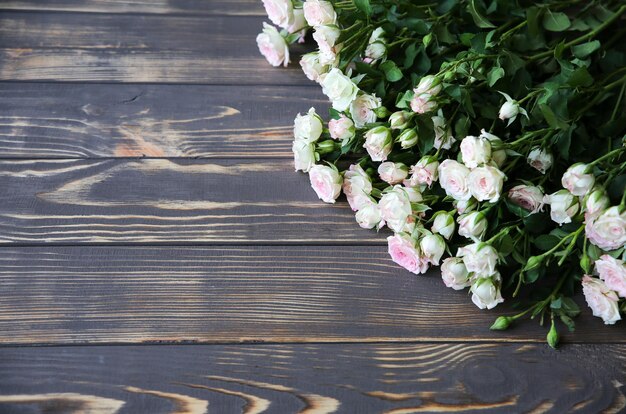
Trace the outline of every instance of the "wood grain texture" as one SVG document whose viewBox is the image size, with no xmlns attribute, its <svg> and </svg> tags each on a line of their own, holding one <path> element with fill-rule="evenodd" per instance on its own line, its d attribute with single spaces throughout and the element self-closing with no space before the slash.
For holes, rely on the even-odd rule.
<svg viewBox="0 0 626 414">
<path fill-rule="evenodd" d="M 307 175 L 294 173 L 291 160 L 196 160 L 140 159 L 128 160 L 109 159 L 105 160 L 0 160 L 0 243 L 197 243 L 330 243 L 386 244 L 384 235 L 359 228 L 347 203 L 343 200 L 331 205 L 322 203 L 311 189 Z"/>
<path fill-rule="evenodd" d="M 465 292 L 454 291 L 444 286 L 437 271 L 424 276 L 411 275 L 391 262 L 384 247 L 277 246 L 153 247 L 90 247 L 1 248 L 0 255 L 0 344 L 50 344 L 184 342 L 245 342 L 420 341 L 544 341 L 547 332 L 534 321 L 527 321 L 505 332 L 492 332 L 488 328 L 497 316 L 514 312 L 505 304 L 492 311 L 479 311 Z M 564 342 L 626 342 L 622 327 L 606 328 L 598 318 L 592 318 L 581 297 L 576 299 L 583 309 L 575 334 L 562 332 Z"/>
<path fill-rule="evenodd" d="M 142 412 L 200 414 L 209 412 L 226 413 L 386 413 L 390 414 L 436 412 L 472 413 L 619 413 L 626 409 L 625 382 L 626 345 L 572 345 L 566 353 L 547 350 L 545 345 L 442 344 L 330 344 L 324 345 L 205 346 L 145 346 L 0 349 L 2 364 L 0 379 L 0 410 L 17 414 L 26 413 L 68 414 L 83 413 L 86 404 L 98 404 L 104 408 L 97 413 L 122 414 Z"/>
<path fill-rule="evenodd" d="M 161 83 L 238 84 L 308 85 L 312 84 L 303 74 L 297 62 L 304 47 L 296 44 L 292 49 L 292 63 L 289 68 L 272 68 L 258 51 L 255 40 L 262 27 L 262 18 L 257 16 L 219 17 L 167 17 L 156 15 L 135 16 L 124 15 L 3 12 L 0 16 L 0 80 Z"/>
<path fill-rule="evenodd" d="M 150 85 L 127 85 L 0 83 L 0 158 L 59 158 L 148 157 L 252 158 L 272 157 L 293 158 L 291 151 L 293 120 L 297 112 L 305 112 L 314 105 L 321 114 L 326 113 L 327 101 L 317 86 L 281 88 L 248 86 Z"/>
<path fill-rule="evenodd" d="M 265 12 L 260 0 L 133 0 L 15 0 L 13 1 L 0 1 L 0 10 L 23 10 L 98 13 L 119 13 L 126 14 L 130 13 L 161 14 L 218 15 L 247 15 L 264 16 Z"/>
</svg>

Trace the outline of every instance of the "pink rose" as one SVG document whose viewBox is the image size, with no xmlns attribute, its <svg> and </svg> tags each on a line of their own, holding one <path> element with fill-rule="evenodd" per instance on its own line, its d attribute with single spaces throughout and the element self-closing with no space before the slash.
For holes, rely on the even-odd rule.
<svg viewBox="0 0 626 414">
<path fill-rule="evenodd" d="M 321 200 L 328 203 L 334 203 L 341 191 L 342 184 L 342 180 L 340 175 L 336 169 L 328 166 L 318 164 L 312 167 L 309 172 L 309 176 L 312 187 Z"/>
<path fill-rule="evenodd" d="M 306 0 L 303 5 L 304 15 L 306 20 L 310 26 L 331 25 L 336 23 L 337 16 L 335 11 L 331 2 L 320 0 Z"/>
<path fill-rule="evenodd" d="M 603 189 L 596 189 L 589 194 L 585 199 L 585 220 L 589 220 L 597 216 L 609 207 L 610 201 Z"/>
<path fill-rule="evenodd" d="M 289 60 L 289 51 L 288 46 L 285 40 L 273 26 L 263 23 L 263 31 L 258 35 L 256 39 L 259 50 L 261 53 L 271 65 L 276 67 L 281 65 L 287 67 Z"/>
<path fill-rule="evenodd" d="M 408 173 L 408 169 L 405 164 L 400 163 L 386 162 L 382 162 L 379 166 L 377 171 L 381 179 L 391 185 L 394 185 L 400 183 L 407 177 Z"/>
<path fill-rule="evenodd" d="M 626 211 L 620 214 L 619 207 L 613 206 L 598 216 L 587 220 L 585 227 L 585 233 L 590 242 L 604 250 L 609 251 L 617 249 L 626 245 Z"/>
<path fill-rule="evenodd" d="M 471 194 L 467 182 L 470 170 L 462 164 L 454 160 L 446 159 L 438 166 L 439 181 L 441 186 L 446 192 L 446 194 L 452 197 L 456 200 L 470 200 Z"/>
<path fill-rule="evenodd" d="M 411 170 L 412 175 L 411 178 L 411 186 L 424 185 L 431 186 L 433 182 L 437 181 L 438 177 L 438 173 L 439 163 L 435 157 L 425 156 L 420 159 L 417 164 L 412 167 Z"/>
<path fill-rule="evenodd" d="M 410 106 L 412 110 L 416 113 L 420 114 L 424 114 L 433 111 L 437 109 L 437 103 L 432 95 L 427 93 L 422 93 L 420 94 L 416 94 L 410 102 Z"/>
<path fill-rule="evenodd" d="M 383 220 L 387 223 L 387 226 L 395 232 L 402 232 L 412 211 L 411 200 L 409 191 L 401 186 L 397 185 L 394 188 L 384 193 L 379 202 L 379 206 Z"/>
<path fill-rule="evenodd" d="M 469 173 L 467 180 L 467 184 L 472 196 L 479 201 L 487 201 L 494 203 L 498 200 L 501 194 L 503 183 L 505 177 L 504 173 L 497 168 L 489 165 L 475 168 Z"/>
<path fill-rule="evenodd" d="M 543 174 L 552 166 L 554 159 L 551 153 L 538 147 L 534 147 L 530 152 L 528 156 L 528 163 L 534 168 Z"/>
<path fill-rule="evenodd" d="M 292 24 L 294 20 L 294 16 L 293 5 L 291 0 L 262 0 L 264 6 L 269 19 L 276 25 L 286 29 Z"/>
<path fill-rule="evenodd" d="M 420 252 L 416 246 L 416 241 L 407 235 L 395 234 L 394 236 L 390 236 L 387 238 L 388 244 L 388 250 L 391 257 L 394 262 L 403 267 L 412 273 L 417 274 L 424 274 L 428 269 L 428 262 L 421 256 Z"/>
<path fill-rule="evenodd" d="M 622 260 L 618 260 L 609 255 L 603 255 L 595 263 L 595 269 L 600 278 L 604 281 L 608 288 L 617 292 L 619 296 L 626 298 L 626 266 Z"/>
<path fill-rule="evenodd" d="M 540 187 L 525 185 L 519 185 L 510 189 L 508 193 L 508 197 L 512 202 L 533 214 L 543 210 L 544 202 L 543 203 L 544 195 Z"/>
<path fill-rule="evenodd" d="M 348 170 L 344 173 L 343 190 L 352 209 L 354 211 L 360 210 L 370 204 L 371 200 L 369 196 L 372 190 L 372 184 L 371 179 L 368 174 L 364 171 L 360 165 L 356 164 L 350 166 Z"/>
<path fill-rule="evenodd" d="M 595 178 L 593 174 L 586 173 L 588 168 L 587 164 L 578 163 L 569 167 L 567 171 L 564 174 L 561 181 L 563 186 L 574 195 L 579 196 L 584 196 L 591 190 L 595 182 Z"/>
<path fill-rule="evenodd" d="M 602 318 L 605 324 L 611 325 L 621 319 L 619 312 L 618 302 L 619 298 L 615 292 L 609 289 L 605 283 L 598 279 L 585 275 L 582 280 L 583 292 L 588 305 L 591 309 L 594 316 Z"/>
<path fill-rule="evenodd" d="M 332 138 L 338 140 L 344 140 L 351 139 L 355 134 L 355 129 L 354 124 L 352 120 L 346 116 L 342 114 L 339 119 L 331 119 L 328 124 L 329 132 Z"/>
</svg>

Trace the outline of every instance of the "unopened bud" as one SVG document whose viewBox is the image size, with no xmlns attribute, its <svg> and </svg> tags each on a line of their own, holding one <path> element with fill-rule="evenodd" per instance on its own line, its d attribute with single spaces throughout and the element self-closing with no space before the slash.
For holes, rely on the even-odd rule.
<svg viewBox="0 0 626 414">
<path fill-rule="evenodd" d="M 506 316 L 499 316 L 495 321 L 490 328 L 492 330 L 506 330 L 514 320 L 514 318 Z"/>
</svg>

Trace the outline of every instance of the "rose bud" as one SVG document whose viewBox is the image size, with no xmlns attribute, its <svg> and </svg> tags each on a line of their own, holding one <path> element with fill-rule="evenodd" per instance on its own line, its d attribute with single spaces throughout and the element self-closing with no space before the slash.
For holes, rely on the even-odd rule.
<svg viewBox="0 0 626 414">
<path fill-rule="evenodd" d="M 626 264 L 621 260 L 616 259 L 609 255 L 604 254 L 595 263 L 595 268 L 596 272 L 605 283 L 609 289 L 616 291 L 619 296 L 626 298 Z"/>
<path fill-rule="evenodd" d="M 445 252 L 446 244 L 444 240 L 440 235 L 434 234 L 428 234 L 420 240 L 419 245 L 424 257 L 432 264 L 438 266 L 441 258 L 444 252 Z"/>
<path fill-rule="evenodd" d="M 586 217 L 595 217 L 609 207 L 610 203 L 609 199 L 606 194 L 604 190 L 599 188 L 592 191 L 585 199 L 585 205 Z"/>
<path fill-rule="evenodd" d="M 479 278 L 475 279 L 470 289 L 472 296 L 472 301 L 479 309 L 491 309 L 504 301 L 501 295 L 500 288 L 501 278 L 498 272 L 489 278 Z"/>
<path fill-rule="evenodd" d="M 460 147 L 463 164 L 471 169 L 475 168 L 479 165 L 488 163 L 491 159 L 491 145 L 487 139 L 473 136 L 466 136 L 461 142 Z"/>
<path fill-rule="evenodd" d="M 410 181 L 412 186 L 423 185 L 431 186 L 433 182 L 437 181 L 438 177 L 438 168 L 440 164 L 435 157 L 429 156 L 424 156 L 419 160 L 417 164 L 411 167 L 412 176 Z"/>
<path fill-rule="evenodd" d="M 370 176 L 363 170 L 361 166 L 357 164 L 352 164 L 344 174 L 343 187 L 343 191 L 353 211 L 360 210 L 367 206 L 371 203 L 370 195 L 372 191 L 372 184 Z"/>
<path fill-rule="evenodd" d="M 519 185 L 509 189 L 508 196 L 510 201 L 526 210 L 531 214 L 533 214 L 543 210 L 544 202 L 544 194 L 540 187 L 525 185 Z"/>
<path fill-rule="evenodd" d="M 356 220 L 360 227 L 367 229 L 371 229 L 375 227 L 381 227 L 384 223 L 378 206 L 374 201 L 369 200 L 369 204 L 365 206 L 357 212 L 355 216 Z"/>
<path fill-rule="evenodd" d="M 443 236 L 446 240 L 450 240 L 450 239 L 454 233 L 456 225 L 453 215 L 443 211 L 435 213 L 431 230 L 433 233 L 437 233 Z"/>
<path fill-rule="evenodd" d="M 342 183 L 342 179 L 337 169 L 332 167 L 318 164 L 312 167 L 309 172 L 309 176 L 312 187 L 321 200 L 327 203 L 334 203 L 341 191 Z"/>
<path fill-rule="evenodd" d="M 528 156 L 527 162 L 534 168 L 539 171 L 543 174 L 552 166 L 554 160 L 552 154 L 547 151 L 540 148 L 540 147 L 536 147 L 531 150 Z"/>
<path fill-rule="evenodd" d="M 313 143 L 317 141 L 321 135 L 323 128 L 322 120 L 316 113 L 315 108 L 310 108 L 307 114 L 304 115 L 298 114 L 294 121 L 294 130 L 293 132 L 296 140 L 300 140 L 309 143 Z"/>
<path fill-rule="evenodd" d="M 496 266 L 499 259 L 497 251 L 491 245 L 480 242 L 475 242 L 475 243 L 460 247 L 457 252 L 457 257 L 462 257 L 465 265 L 469 272 L 473 272 L 476 277 L 486 278 L 496 273 Z"/>
<path fill-rule="evenodd" d="M 327 140 L 321 141 L 317 143 L 316 148 L 316 152 L 321 155 L 328 154 L 340 149 L 340 144 L 337 143 L 333 140 L 329 139 Z"/>
<path fill-rule="evenodd" d="M 315 164 L 315 151 L 314 144 L 307 144 L 305 141 L 295 140 L 292 147 L 292 151 L 294 155 L 294 163 L 296 171 L 300 170 L 304 172 L 308 172 Z"/>
<path fill-rule="evenodd" d="M 514 320 L 514 317 L 500 316 L 495 321 L 491 326 L 490 329 L 493 330 L 506 330 L 511 324 Z"/>
<path fill-rule="evenodd" d="M 461 258 L 455 257 L 449 257 L 444 260 L 441 266 L 441 272 L 443 281 L 446 286 L 455 290 L 461 290 L 471 285 L 469 274 Z"/>
<path fill-rule="evenodd" d="M 381 179 L 382 180 L 392 185 L 400 183 L 406 178 L 408 174 L 408 170 L 407 166 L 401 163 L 383 162 L 378 168 L 378 172 Z"/>
<path fill-rule="evenodd" d="M 501 168 L 504 164 L 507 158 L 506 150 L 502 149 L 493 149 L 495 148 L 502 147 L 503 144 L 501 139 L 493 134 L 489 133 L 482 129 L 479 137 L 483 138 L 488 140 L 491 146 L 491 160 L 496 164 L 498 168 Z"/>
<path fill-rule="evenodd" d="M 363 94 L 357 96 L 350 106 L 350 113 L 356 127 L 360 128 L 368 124 L 376 122 L 377 118 L 377 115 L 375 110 L 381 107 L 381 99 L 376 97 L 375 95 Z"/>
<path fill-rule="evenodd" d="M 363 146 L 367 151 L 373 161 L 385 161 L 392 149 L 393 143 L 391 133 L 389 129 L 383 126 L 378 126 L 371 129 L 365 133 L 366 142 Z"/>
<path fill-rule="evenodd" d="M 579 196 L 584 196 L 592 189 L 595 182 L 595 178 L 593 174 L 588 174 L 587 171 L 589 168 L 587 164 L 582 163 L 578 163 L 569 167 L 563 176 L 561 181 L 562 185 L 574 195 Z"/>
<path fill-rule="evenodd" d="M 373 31 L 371 35 L 369 40 L 368 45 L 365 51 L 365 56 L 368 60 L 369 63 L 381 58 L 386 55 L 386 43 L 384 37 L 384 32 L 383 28 L 379 27 Z"/>
<path fill-rule="evenodd" d="M 416 241 L 407 235 L 399 234 L 387 237 L 388 245 L 388 251 L 393 261 L 406 269 L 412 273 L 417 274 L 423 274 L 429 269 L 428 261 L 422 257 L 421 253 L 416 246 Z"/>
<path fill-rule="evenodd" d="M 468 200 L 457 200 L 453 201 L 453 204 L 459 214 L 462 214 L 467 213 L 474 210 L 478 207 L 478 203 L 475 199 L 471 198 Z"/>
<path fill-rule="evenodd" d="M 401 232 L 406 224 L 408 219 L 412 212 L 411 202 L 412 202 L 406 189 L 396 184 L 393 189 L 389 190 L 383 194 L 379 202 L 379 207 L 383 220 L 386 222 L 387 226 L 395 232 Z"/>
<path fill-rule="evenodd" d="M 527 112 L 522 108 L 520 107 L 518 102 L 514 100 L 508 95 L 502 92 L 498 92 L 505 97 L 506 101 L 501 107 L 499 113 L 499 117 L 502 121 L 509 119 L 507 126 L 511 124 L 516 118 L 520 113 L 528 118 Z"/>
<path fill-rule="evenodd" d="M 276 67 L 282 65 L 286 68 L 289 62 L 289 49 L 286 41 L 274 27 L 264 22 L 263 25 L 263 31 L 258 35 L 256 39 L 259 50 L 261 53 L 271 65 Z"/>
<path fill-rule="evenodd" d="M 337 19 L 337 15 L 331 2 L 320 0 L 306 0 L 303 5 L 304 16 L 308 24 L 313 27 L 336 24 Z"/>
<path fill-rule="evenodd" d="M 462 215 L 458 219 L 459 226 L 458 233 L 462 236 L 477 241 L 483 238 L 488 226 L 488 224 L 485 214 L 479 211 L 475 211 Z"/>
<path fill-rule="evenodd" d="M 418 137 L 417 132 L 413 129 L 407 129 L 402 132 L 397 138 L 397 143 L 398 141 L 403 149 L 407 149 L 412 147 L 416 145 L 418 141 Z"/>
<path fill-rule="evenodd" d="M 344 141 L 353 138 L 355 134 L 355 128 L 354 124 L 352 120 L 346 116 L 342 114 L 339 119 L 331 119 L 328 124 L 329 133 L 333 139 L 340 140 Z"/>
<path fill-rule="evenodd" d="M 441 81 L 439 78 L 433 75 L 428 75 L 421 78 L 419 82 L 417 87 L 414 89 L 414 93 L 417 95 L 424 93 L 426 93 L 430 95 L 435 96 L 440 92 L 442 88 Z"/>
<path fill-rule="evenodd" d="M 274 24 L 282 28 L 288 28 L 292 24 L 294 17 L 293 5 L 291 0 L 262 0 L 264 6 L 268 17 Z"/>
<path fill-rule="evenodd" d="M 579 204 L 577 199 L 567 190 L 560 190 L 552 194 L 544 196 L 544 203 L 550 205 L 550 216 L 553 221 L 561 225 L 566 223 L 570 223 L 579 210 Z"/>
<path fill-rule="evenodd" d="M 606 210 L 601 214 L 596 217 L 591 218 L 586 222 L 585 229 L 585 234 L 589 241 L 596 246 L 606 251 L 614 250 L 626 245 L 626 210 L 620 213 L 619 206 L 613 206 Z"/>
<path fill-rule="evenodd" d="M 321 79 L 322 92 L 331 100 L 333 109 L 340 111 L 346 111 L 354 99 L 355 99 L 359 89 L 350 78 L 345 75 L 337 68 L 333 68 L 326 74 Z"/>
<path fill-rule="evenodd" d="M 587 303 L 591 309 L 594 316 L 602 318 L 605 324 L 611 325 L 622 319 L 619 312 L 619 297 L 615 292 L 608 288 L 604 282 L 585 274 L 582 279 L 583 293 Z"/>
<path fill-rule="evenodd" d="M 401 130 L 405 129 L 408 125 L 408 121 L 411 114 L 405 111 L 398 111 L 391 114 L 388 121 L 390 125 L 391 129 L 396 129 Z"/>
<path fill-rule="evenodd" d="M 438 107 L 437 103 L 432 95 L 428 93 L 421 93 L 419 94 L 415 94 L 413 98 L 410 102 L 410 107 L 414 112 L 419 114 L 423 114 L 435 111 Z"/>
<path fill-rule="evenodd" d="M 505 177 L 504 173 L 497 168 L 486 164 L 485 166 L 474 168 L 469 174 L 467 179 L 468 187 L 472 196 L 479 201 L 485 201 L 487 200 L 492 203 L 497 202 L 502 192 L 503 182 Z"/>
<path fill-rule="evenodd" d="M 319 82 L 321 75 L 328 72 L 329 66 L 327 65 L 323 65 L 320 61 L 320 56 L 318 52 L 306 53 L 308 54 L 303 55 L 300 61 L 300 65 L 307 78 L 315 82 Z"/>
</svg>

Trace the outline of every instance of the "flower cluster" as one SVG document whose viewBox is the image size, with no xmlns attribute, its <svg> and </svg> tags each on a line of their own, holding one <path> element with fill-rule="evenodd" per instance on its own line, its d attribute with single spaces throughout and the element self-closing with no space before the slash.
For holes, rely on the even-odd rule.
<svg viewBox="0 0 626 414">
<path fill-rule="evenodd" d="M 322 201 L 333 204 L 343 192 L 361 228 L 391 231 L 387 239 L 390 259 L 413 274 L 422 274 L 439 265 L 444 285 L 455 290 L 469 289 L 473 303 L 480 309 L 492 309 L 507 298 L 525 294 L 526 309 L 515 315 L 498 318 L 491 329 L 504 329 L 523 316 L 550 318 L 549 344 L 556 345 L 556 318 L 573 330 L 572 318 L 578 314 L 574 286 L 580 287 L 593 314 L 613 325 L 626 309 L 626 126 L 625 117 L 626 53 L 611 50 L 624 33 L 610 34 L 626 8 L 603 0 L 582 8 L 577 0 L 524 7 L 512 3 L 494 8 L 476 0 L 469 6 L 457 0 L 420 6 L 405 0 L 390 5 L 385 1 L 263 0 L 269 19 L 282 29 L 281 33 L 267 24 L 257 39 L 260 51 L 274 67 L 288 63 L 290 43 L 302 40 L 310 28 L 318 49 L 301 57 L 300 65 L 307 78 L 318 83 L 330 102 L 330 119 L 326 122 L 312 109 L 295 117 L 293 151 L 296 171 L 308 172 L 311 186 Z M 537 290 L 532 285 L 541 279 L 543 288 Z"/>
</svg>

